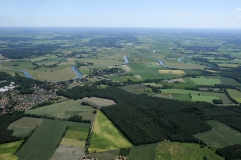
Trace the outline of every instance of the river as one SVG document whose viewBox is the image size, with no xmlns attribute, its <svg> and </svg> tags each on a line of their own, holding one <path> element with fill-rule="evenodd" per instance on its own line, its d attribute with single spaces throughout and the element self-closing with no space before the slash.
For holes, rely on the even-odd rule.
<svg viewBox="0 0 241 160">
<path fill-rule="evenodd" d="M 76 77 L 72 79 L 81 79 L 83 75 L 77 70 L 76 70 L 75 66 L 72 66 L 71 69 L 76 75 Z"/>
<path fill-rule="evenodd" d="M 130 62 L 129 61 L 127 57 L 128 56 L 124 56 L 124 63 L 122 64 L 126 64 Z"/>
</svg>

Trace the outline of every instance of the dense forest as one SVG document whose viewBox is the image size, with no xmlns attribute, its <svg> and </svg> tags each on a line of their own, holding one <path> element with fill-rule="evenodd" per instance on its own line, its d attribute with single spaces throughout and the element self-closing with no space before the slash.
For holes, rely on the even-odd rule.
<svg viewBox="0 0 241 160">
<path fill-rule="evenodd" d="M 192 136 L 192 135 L 212 129 L 205 121 L 208 120 L 216 120 L 233 128 L 241 132 L 241 107 L 233 106 L 224 107 L 216 106 L 212 104 L 204 102 L 182 102 L 173 100 L 151 97 L 144 95 L 133 94 L 116 87 L 110 87 L 104 90 L 98 89 L 94 89 L 91 87 L 86 86 L 84 87 L 75 87 L 66 91 L 62 90 L 58 93 L 69 98 L 75 99 L 93 96 L 103 98 L 113 99 L 117 104 L 113 106 L 103 107 L 101 109 L 106 115 L 121 131 L 133 144 L 137 145 L 158 142 L 158 141 L 167 140 L 183 142 L 193 142 L 198 144 L 199 140 Z"/>
<path fill-rule="evenodd" d="M 217 150 L 216 153 L 217 154 L 223 157 L 225 157 L 226 160 L 240 160 L 241 154 L 241 144 L 238 144 L 234 145 L 222 148 Z"/>
<path fill-rule="evenodd" d="M 23 117 L 23 112 L 15 112 L 12 114 L 6 114 L 0 115 L 0 144 L 3 144 L 4 143 L 16 141 L 22 139 L 22 138 L 14 136 L 12 136 L 13 132 L 12 130 L 7 130 L 8 126 L 13 122 Z"/>
</svg>

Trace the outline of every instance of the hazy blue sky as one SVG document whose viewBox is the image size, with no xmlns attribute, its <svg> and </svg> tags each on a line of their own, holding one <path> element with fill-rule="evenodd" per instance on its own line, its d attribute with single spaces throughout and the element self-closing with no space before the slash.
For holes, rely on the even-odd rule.
<svg viewBox="0 0 241 160">
<path fill-rule="evenodd" d="M 185 28 L 241 28 L 241 0 L 0 0 L 0 26 L 52 26 L 75 27 L 136 27 Z"/>
</svg>

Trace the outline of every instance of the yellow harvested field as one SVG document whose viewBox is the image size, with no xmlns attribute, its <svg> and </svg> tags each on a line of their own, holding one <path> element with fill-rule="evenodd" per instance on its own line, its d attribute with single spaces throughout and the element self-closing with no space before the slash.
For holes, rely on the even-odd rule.
<svg viewBox="0 0 241 160">
<path fill-rule="evenodd" d="M 0 154 L 0 160 L 18 160 L 18 157 L 9 153 L 4 153 L 6 154 Z"/>
<path fill-rule="evenodd" d="M 207 70 L 208 72 L 217 73 L 217 71 L 211 70 Z"/>
<path fill-rule="evenodd" d="M 85 147 L 85 143 L 87 142 L 73 139 L 63 138 L 60 144 L 62 146 L 68 146 L 72 147 L 70 146 L 75 147 Z"/>
<path fill-rule="evenodd" d="M 162 74 L 174 74 L 181 75 L 185 75 L 185 74 L 184 70 L 159 70 L 159 73 Z"/>
</svg>

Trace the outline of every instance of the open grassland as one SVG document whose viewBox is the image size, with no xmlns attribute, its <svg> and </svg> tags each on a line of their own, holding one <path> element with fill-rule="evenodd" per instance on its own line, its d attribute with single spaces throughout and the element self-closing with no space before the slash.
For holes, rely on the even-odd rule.
<svg viewBox="0 0 241 160">
<path fill-rule="evenodd" d="M 234 86 L 241 86 L 241 84 L 234 79 L 232 78 L 225 77 L 221 77 L 221 80 L 222 84 Z"/>
<path fill-rule="evenodd" d="M 241 103 L 241 92 L 237 91 L 239 90 L 233 89 L 227 89 L 228 92 L 231 97 L 240 103 Z"/>
<path fill-rule="evenodd" d="M 98 112 L 97 114 L 98 114 L 96 118 L 92 135 L 89 148 L 87 149 L 91 152 L 94 150 L 98 151 L 96 152 L 111 150 L 119 148 L 124 148 L 132 146 L 132 145 L 124 136 L 114 125 L 102 112 Z"/>
<path fill-rule="evenodd" d="M 53 155 L 58 145 L 61 142 L 62 136 L 65 131 L 67 126 L 78 126 L 86 128 L 91 126 L 89 125 L 91 124 L 86 124 L 73 122 L 63 121 L 51 120 L 45 119 L 41 124 L 34 132 L 31 136 L 27 141 L 20 149 L 16 154 L 18 156 L 19 160 L 31 160 L 35 159 L 42 160 L 50 159 Z"/>
<path fill-rule="evenodd" d="M 80 105 L 82 101 L 78 100 L 69 100 L 67 101 L 61 102 L 59 103 L 55 103 L 51 105 L 41 107 L 34 109 L 27 110 L 25 113 L 30 114 L 43 115 L 51 117 L 62 118 L 68 118 L 72 115 L 79 115 L 83 117 L 83 119 L 92 120 L 93 120 L 94 116 L 93 112 L 94 110 L 92 107 L 84 105 Z"/>
<path fill-rule="evenodd" d="M 90 74 L 90 68 L 86 66 L 82 66 L 78 69 L 79 71 L 82 75 L 86 75 L 86 76 Z"/>
<path fill-rule="evenodd" d="M 156 142 L 155 144 L 151 144 L 138 146 L 133 146 L 131 149 L 130 154 L 128 158 L 128 159 L 133 160 L 154 160 L 155 158 L 157 147 L 158 144 Z"/>
<path fill-rule="evenodd" d="M 117 159 L 117 158 L 119 154 L 119 149 L 115 149 L 115 150 L 104 151 L 104 152 L 91 153 L 86 156 L 91 157 L 93 157 L 99 160 L 112 160 Z"/>
<path fill-rule="evenodd" d="M 209 145 L 218 147 L 222 148 L 223 147 L 241 143 L 241 133 L 235 130 L 234 130 L 227 126 L 223 124 L 213 120 L 208 121 L 206 122 L 213 127 L 213 129 L 209 131 L 197 134 L 194 136 L 202 140 Z"/>
<path fill-rule="evenodd" d="M 112 100 L 102 98 L 92 97 L 89 98 L 87 97 L 86 97 L 81 100 L 91 105 L 99 107 L 104 106 L 109 106 L 117 104 Z"/>
<path fill-rule="evenodd" d="M 192 100 L 189 95 L 183 94 L 172 94 L 174 100 L 184 101 L 188 101 L 192 102 Z"/>
<path fill-rule="evenodd" d="M 16 141 L 18 142 L 14 142 L 3 144 L 0 145 L 0 160 L 16 160 L 19 158 L 13 154 L 16 152 L 16 151 L 20 146 L 22 142 L 23 141 Z"/>
<path fill-rule="evenodd" d="M 221 77 L 201 77 L 203 76 L 196 78 L 189 78 L 189 79 L 198 85 L 209 85 L 222 84 L 220 78 Z"/>
<path fill-rule="evenodd" d="M 28 136 L 31 132 L 36 126 L 41 124 L 43 120 L 43 119 L 36 118 L 24 117 L 16 121 L 9 125 L 8 129 L 9 129 L 14 131 L 13 135 L 23 137 Z"/>
<path fill-rule="evenodd" d="M 191 143 L 187 143 L 171 142 L 161 142 L 163 143 L 158 143 L 156 155 L 156 160 L 193 160 L 198 159 L 202 160 L 205 155 L 207 158 L 207 160 L 223 160 L 225 159 L 215 154 L 215 152 L 210 149 L 206 148 L 208 147 L 201 148 L 200 145 Z"/>
<path fill-rule="evenodd" d="M 202 92 L 198 91 L 191 90 L 177 89 L 162 89 L 160 90 L 164 93 L 179 94 L 186 94 L 195 95 L 199 95 L 200 94 L 201 96 Z"/>
<path fill-rule="evenodd" d="M 150 86 L 148 85 L 155 87 L 163 87 L 163 85 L 158 83 L 143 83 L 143 86 Z"/>
<path fill-rule="evenodd" d="M 185 74 L 184 70 L 159 70 L 158 72 L 161 74 L 174 74 L 181 75 L 185 75 Z"/>
</svg>

